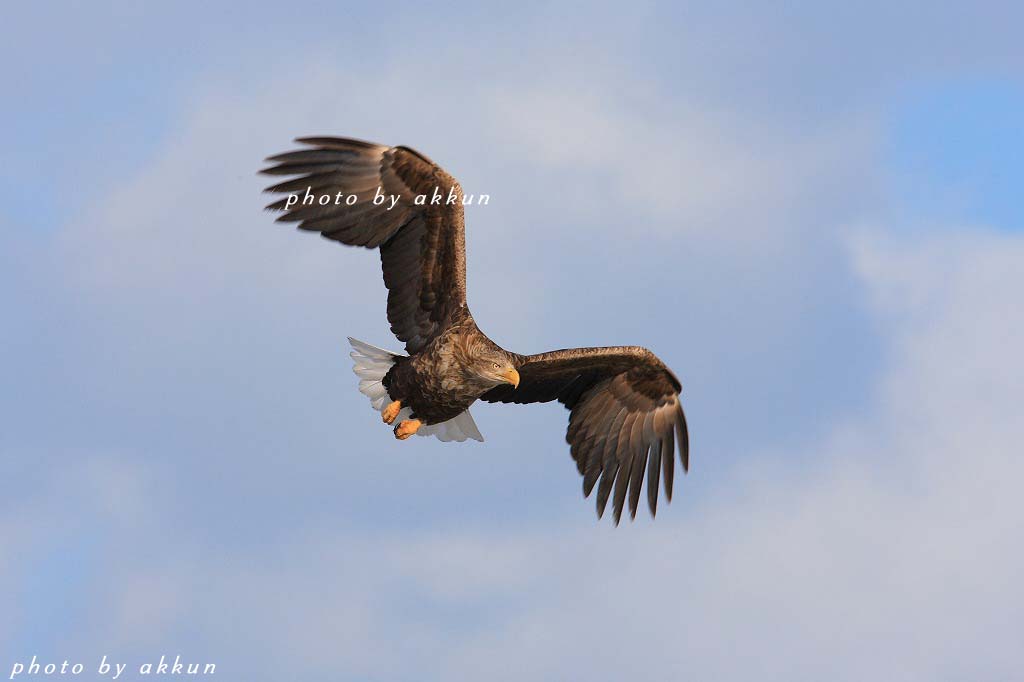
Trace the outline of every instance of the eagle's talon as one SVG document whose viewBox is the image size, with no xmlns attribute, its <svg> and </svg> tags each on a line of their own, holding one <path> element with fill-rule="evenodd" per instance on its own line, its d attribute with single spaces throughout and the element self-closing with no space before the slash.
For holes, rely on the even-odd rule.
<svg viewBox="0 0 1024 682">
<path fill-rule="evenodd" d="M 382 412 L 382 416 L 383 422 L 389 425 L 393 423 L 401 409 L 401 401 L 394 401 L 387 405 Z"/>
<path fill-rule="evenodd" d="M 410 420 L 404 420 L 397 425 L 394 430 L 395 437 L 400 440 L 404 440 L 416 433 L 423 423 L 418 419 L 412 419 Z"/>
</svg>

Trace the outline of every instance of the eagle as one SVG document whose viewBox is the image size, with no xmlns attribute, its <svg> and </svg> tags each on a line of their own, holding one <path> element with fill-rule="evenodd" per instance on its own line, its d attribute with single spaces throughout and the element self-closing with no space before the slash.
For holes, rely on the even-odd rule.
<svg viewBox="0 0 1024 682">
<path fill-rule="evenodd" d="M 676 449 L 685 474 L 689 465 L 688 428 L 680 400 L 681 381 L 653 352 L 639 346 L 572 348 L 524 356 L 501 348 L 478 328 L 467 304 L 464 213 L 465 196 L 458 181 L 426 156 L 406 146 L 391 147 L 349 138 L 305 137 L 294 140 L 305 148 L 269 157 L 262 173 L 274 176 L 297 176 L 266 188 L 267 192 L 287 195 L 265 207 L 281 213 L 276 219 L 342 244 L 379 250 L 387 296 L 387 317 L 392 331 L 408 354 L 393 353 L 349 337 L 360 389 L 401 441 L 414 434 L 438 437 L 442 441 L 484 440 L 468 409 L 476 401 L 524 404 L 558 401 L 570 411 L 566 439 L 581 478 L 585 498 L 597 487 L 596 510 L 601 519 L 611 498 L 617 526 L 628 495 L 630 518 L 635 518 L 646 471 L 648 507 L 653 518 L 657 511 L 659 480 L 663 480 L 666 500 L 671 501 Z"/>
</svg>

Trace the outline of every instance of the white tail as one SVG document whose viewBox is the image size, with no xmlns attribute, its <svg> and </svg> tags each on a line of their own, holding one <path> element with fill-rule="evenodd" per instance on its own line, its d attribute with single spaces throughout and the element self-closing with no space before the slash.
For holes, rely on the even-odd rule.
<svg viewBox="0 0 1024 682">
<path fill-rule="evenodd" d="M 381 349 L 350 337 L 348 339 L 353 349 L 350 355 L 354 362 L 353 372 L 360 378 L 359 391 L 370 398 L 371 404 L 375 410 L 381 413 L 392 400 L 382 382 L 383 378 L 401 355 Z M 423 436 L 435 436 L 442 441 L 465 441 L 468 437 L 481 442 L 484 440 L 468 409 L 451 419 L 441 423 L 421 426 L 416 435 Z M 396 421 L 408 419 L 411 413 L 410 408 L 404 406 L 397 416 Z"/>
</svg>

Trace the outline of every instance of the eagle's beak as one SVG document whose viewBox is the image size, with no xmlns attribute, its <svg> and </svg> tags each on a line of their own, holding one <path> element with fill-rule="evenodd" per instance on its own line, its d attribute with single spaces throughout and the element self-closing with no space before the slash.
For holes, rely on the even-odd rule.
<svg viewBox="0 0 1024 682">
<path fill-rule="evenodd" d="M 516 369 L 510 368 L 501 375 L 508 383 L 512 384 L 514 388 L 517 388 L 520 382 L 520 378 L 519 374 Z"/>
</svg>

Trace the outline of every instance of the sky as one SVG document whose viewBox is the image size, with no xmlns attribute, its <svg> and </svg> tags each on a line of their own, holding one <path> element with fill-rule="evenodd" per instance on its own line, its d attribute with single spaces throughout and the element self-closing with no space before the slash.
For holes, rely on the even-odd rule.
<svg viewBox="0 0 1024 682">
<path fill-rule="evenodd" d="M 1024 677 L 1024 560 L 1020 405 L 1024 402 L 1024 268 L 1024 84 L 1023 9 L 1012 3 L 720 3 L 393 5 L 178 3 L 166 6 L 103 2 L 17 5 L 0 30 L 1 123 L 8 134 L 0 167 L 0 481 L 0 673 L 20 662 L 83 662 L 90 680 L 102 656 L 137 666 L 167 656 L 216 664 L 220 679 L 458 680 L 673 679 L 720 680 L 1004 680 Z M 568 413 L 558 405 L 473 407 L 485 443 L 397 442 L 357 389 L 345 336 L 392 349 L 377 256 L 273 224 L 256 170 L 300 136 L 328 134 L 415 146 L 491 203 L 467 208 L 468 301 L 482 330 L 507 349 L 525 353 L 582 345 L 644 344 L 680 376 L 691 435 L 691 469 L 655 520 L 598 521 L 563 440 Z"/>
</svg>

